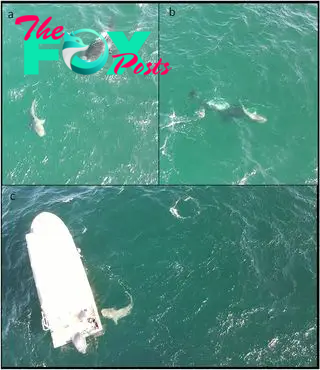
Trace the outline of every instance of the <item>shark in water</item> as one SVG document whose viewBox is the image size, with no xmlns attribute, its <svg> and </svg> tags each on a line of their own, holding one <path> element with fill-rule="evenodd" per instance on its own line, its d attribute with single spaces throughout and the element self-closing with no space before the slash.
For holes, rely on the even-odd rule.
<svg viewBox="0 0 320 370">
<path fill-rule="evenodd" d="M 102 316 L 106 318 L 111 319 L 117 324 L 120 319 L 130 314 L 133 307 L 133 302 L 132 297 L 127 291 L 126 293 L 130 299 L 130 303 L 126 306 L 122 308 L 118 309 L 114 308 L 115 307 L 104 309 L 102 309 L 101 312 Z"/>
<path fill-rule="evenodd" d="M 35 132 L 41 137 L 45 136 L 46 134 L 44 127 L 45 119 L 41 119 L 37 117 L 36 112 L 36 108 L 37 104 L 36 100 L 33 100 L 31 107 L 30 113 L 32 118 L 31 124 L 30 125 Z"/>
</svg>

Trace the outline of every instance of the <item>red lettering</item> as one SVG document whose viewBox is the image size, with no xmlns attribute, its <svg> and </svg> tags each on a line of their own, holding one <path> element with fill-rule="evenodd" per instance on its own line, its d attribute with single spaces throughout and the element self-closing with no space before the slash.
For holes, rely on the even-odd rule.
<svg viewBox="0 0 320 370">
<path fill-rule="evenodd" d="M 34 23 L 29 30 L 26 35 L 24 39 L 26 41 L 28 40 L 32 32 L 37 24 L 39 20 L 39 18 L 38 16 L 26 15 L 27 16 L 22 16 L 17 18 L 15 22 L 15 24 L 21 25 L 21 23 L 30 21 L 34 21 Z"/>
<path fill-rule="evenodd" d="M 148 70 L 143 74 L 146 75 L 147 75 L 151 73 L 152 69 L 150 68 L 153 64 L 154 63 L 151 62 L 147 63 L 147 66 Z"/>
<path fill-rule="evenodd" d="M 138 58 L 135 54 L 129 53 L 124 53 L 126 54 L 122 54 L 112 55 L 113 58 L 116 58 L 122 56 L 128 55 L 132 55 L 133 56 L 131 60 L 126 63 L 125 65 L 121 66 L 124 60 L 124 58 L 121 58 L 121 59 L 116 66 L 114 70 L 117 75 L 119 73 L 117 73 L 120 67 L 123 68 L 128 68 L 132 66 L 137 63 L 138 59 Z"/>
<path fill-rule="evenodd" d="M 159 73 L 163 70 L 161 69 L 160 68 L 158 72 L 157 69 L 160 65 L 162 65 L 161 61 L 162 61 L 161 57 L 160 59 L 157 63 L 156 62 L 154 67 L 153 70 L 153 74 L 157 75 Z"/>
<path fill-rule="evenodd" d="M 164 64 L 165 69 L 166 67 L 165 71 L 161 72 L 161 75 L 164 75 L 168 73 L 172 68 L 172 66 L 169 70 L 167 67 L 169 66 L 169 63 L 167 62 L 165 63 Z"/>
<path fill-rule="evenodd" d="M 120 61 L 117 64 L 114 70 L 117 75 L 119 70 L 121 68 L 127 68 L 131 67 L 137 63 L 138 61 L 138 57 L 134 54 L 130 53 L 127 53 L 123 54 L 119 54 L 111 56 L 114 58 L 122 57 Z M 151 73 L 151 72 L 156 75 L 160 73 L 162 75 L 164 75 L 168 73 L 172 68 L 167 68 L 169 65 L 169 63 L 162 63 L 161 64 L 162 60 L 160 57 L 160 59 L 157 63 L 156 62 L 152 70 L 151 68 L 154 64 L 151 62 L 147 63 L 147 68 L 149 69 L 142 74 L 147 75 Z M 142 72 L 144 67 L 142 63 L 140 63 L 135 67 L 134 72 L 136 74 L 138 74 Z M 131 55 L 132 59 L 127 62 L 126 64 L 122 65 L 124 61 L 124 56 L 126 56 L 127 55 Z M 159 69 L 158 71 L 157 68 L 162 65 L 165 67 L 165 70 Z"/>
<path fill-rule="evenodd" d="M 40 38 L 44 33 L 43 39 L 46 39 L 50 37 L 50 34 L 47 33 L 50 32 L 50 28 L 45 28 L 47 29 L 43 30 L 48 24 L 51 21 L 52 17 L 49 17 L 39 28 L 37 32 L 37 36 L 35 37 Z"/>
<path fill-rule="evenodd" d="M 60 26 L 57 27 L 53 30 L 51 35 L 49 34 L 50 30 L 50 28 L 43 30 L 48 24 L 51 21 L 52 17 L 49 17 L 39 28 L 36 34 L 36 38 L 39 39 L 44 33 L 43 39 L 46 39 L 52 36 L 52 38 L 56 40 L 62 37 L 63 37 L 64 33 L 58 36 L 55 34 L 62 31 L 64 27 Z M 30 21 L 34 21 L 34 23 L 30 28 L 27 33 L 24 39 L 26 41 L 29 39 L 31 34 L 35 28 L 39 21 L 39 16 L 27 15 L 26 16 L 22 16 L 17 18 L 15 22 L 15 24 L 17 24 L 21 25 L 21 23 Z"/>
<path fill-rule="evenodd" d="M 63 27 L 61 26 L 59 26 L 55 28 L 52 32 L 52 38 L 56 40 L 64 36 L 64 33 L 61 35 L 60 36 L 56 35 L 56 33 L 61 32 L 63 31 Z"/>
<path fill-rule="evenodd" d="M 140 63 L 135 67 L 134 72 L 135 74 L 139 74 L 144 68 L 143 64 L 141 63 Z M 140 68 L 143 68 L 141 69 L 140 70 L 139 72 L 138 69 Z"/>
</svg>

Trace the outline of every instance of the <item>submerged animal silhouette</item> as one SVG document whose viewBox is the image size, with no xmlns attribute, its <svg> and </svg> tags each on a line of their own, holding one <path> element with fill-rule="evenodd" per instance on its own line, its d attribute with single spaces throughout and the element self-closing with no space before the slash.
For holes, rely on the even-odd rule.
<svg viewBox="0 0 320 370">
<path fill-rule="evenodd" d="M 246 117 L 250 118 L 251 120 L 259 123 L 263 123 L 267 122 L 267 118 L 258 114 L 255 112 L 251 113 L 242 105 L 229 105 L 228 103 L 224 104 L 210 104 L 204 101 L 200 103 L 206 108 L 218 112 L 224 120 L 229 120 L 233 118 L 237 118 Z M 195 90 L 192 90 L 189 94 L 189 98 L 199 98 Z"/>
<path fill-rule="evenodd" d="M 120 319 L 130 314 L 133 307 L 133 303 L 132 296 L 127 292 L 125 293 L 130 297 L 130 301 L 129 305 L 119 309 L 113 308 L 115 307 L 104 309 L 102 309 L 101 312 L 102 316 L 106 318 L 111 319 L 117 324 Z"/>
<path fill-rule="evenodd" d="M 30 113 L 32 118 L 32 121 L 30 125 L 37 134 L 41 137 L 43 137 L 46 133 L 44 127 L 45 119 L 41 119 L 37 117 L 36 112 L 36 108 L 37 104 L 36 100 L 33 100 L 31 107 Z"/>
<path fill-rule="evenodd" d="M 253 113 L 249 112 L 243 105 L 235 105 L 222 108 L 221 109 L 218 105 L 205 103 L 205 106 L 210 109 L 214 110 L 220 113 L 224 120 L 232 118 L 236 118 L 247 117 L 251 119 L 253 121 L 260 123 L 265 123 L 267 120 L 267 118 L 260 115 L 255 112 Z"/>
<path fill-rule="evenodd" d="M 97 38 L 89 45 L 88 49 L 84 52 L 84 56 L 85 56 L 87 60 L 94 60 L 98 58 L 104 51 L 105 49 L 105 45 L 103 41 L 99 38 Z M 102 33 L 102 35 L 106 41 L 109 49 L 110 54 L 112 51 L 112 42 L 107 32 L 115 30 L 114 29 L 114 27 L 113 20 L 110 20 L 107 29 L 107 31 Z"/>
<path fill-rule="evenodd" d="M 251 120 L 261 123 L 265 123 L 267 120 L 267 118 L 258 114 L 255 112 L 252 113 L 247 110 L 243 105 L 242 108 L 244 112 Z"/>
</svg>

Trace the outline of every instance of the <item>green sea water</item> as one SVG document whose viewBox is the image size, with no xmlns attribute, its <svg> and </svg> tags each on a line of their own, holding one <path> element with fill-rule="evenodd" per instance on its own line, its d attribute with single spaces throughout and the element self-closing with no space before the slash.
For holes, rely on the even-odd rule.
<svg viewBox="0 0 320 370">
<path fill-rule="evenodd" d="M 160 136 L 161 158 L 160 164 L 161 184 L 172 184 L 300 184 L 317 182 L 317 162 L 318 50 L 317 46 L 318 32 L 318 4 L 217 4 L 170 4 L 172 17 L 165 13 L 169 5 L 161 5 L 160 40 L 160 54 L 164 61 L 171 62 L 170 78 L 160 78 Z M 237 105 L 241 104 L 251 112 L 256 112 L 268 119 L 264 124 L 253 122 L 245 117 L 223 120 L 220 113 L 204 107 L 204 103 Z M 191 91 L 197 97 L 188 96 Z"/>
<path fill-rule="evenodd" d="M 41 61 L 39 75 L 24 75 L 24 51 L 23 38 L 32 22 L 15 25 L 15 18 L 29 14 L 37 15 L 42 23 L 51 15 L 50 29 L 62 25 L 66 32 L 87 28 L 102 33 L 112 22 L 116 31 L 124 31 L 129 40 L 135 31 L 147 31 L 151 34 L 138 53 L 146 61 L 157 62 L 158 45 L 157 30 L 158 8 L 156 4 L 146 6 L 134 4 L 6 4 L 3 8 L 3 121 L 3 180 L 5 184 L 131 184 L 135 183 L 150 184 L 157 182 L 158 172 L 158 96 L 157 75 L 139 76 L 126 72 L 121 75 L 105 75 L 112 64 L 112 56 L 108 58 L 105 68 L 93 75 L 85 76 L 69 71 L 61 56 L 59 61 Z M 37 116 L 46 120 L 45 124 L 46 136 L 40 138 L 34 131 L 29 129 L 31 104 L 34 99 L 38 101 Z M 83 41 L 88 44 L 95 39 L 89 34 L 83 33 Z M 14 19 L 8 19 L 9 11 L 14 11 Z"/>
<path fill-rule="evenodd" d="M 128 187 L 3 187 L 2 195 L 2 366 L 104 367 L 179 366 L 279 366 L 296 367 L 317 366 L 317 299 L 316 188 L 311 186 L 297 187 L 155 187 Z M 88 353 L 84 355 L 77 352 L 71 345 L 53 350 L 50 334 L 42 330 L 40 308 L 27 251 L 25 237 L 35 216 L 42 211 L 53 212 L 65 222 L 83 256 L 83 260 L 99 311 L 107 307 L 123 307 L 129 302 L 124 290 L 131 292 L 134 306 L 131 314 L 117 324 L 102 318 L 105 335 L 89 341 Z M 15 200 L 9 200 L 14 192 Z"/>
<path fill-rule="evenodd" d="M 51 4 L 4 4 L 3 9 L 3 129 L 3 184 L 120 184 L 178 184 L 306 184 L 300 187 L 162 186 L 54 187 L 50 186 L 2 187 L 2 366 L 114 367 L 171 366 L 315 366 L 317 362 L 316 289 L 317 283 L 316 188 L 307 184 L 317 184 L 317 10 L 316 4 Z M 53 350 L 50 334 L 42 331 L 40 309 L 26 247 L 25 236 L 34 217 L 42 211 L 54 212 L 65 222 L 82 252 L 84 265 L 99 309 L 128 304 L 125 289 L 133 295 L 134 309 L 129 316 L 120 320 L 118 325 L 103 319 L 105 335 L 89 341 L 89 352 L 82 356 L 71 345 Z M 11 10 L 15 17 L 36 13 L 42 22 L 51 15 L 50 29 L 62 24 L 68 32 L 84 28 L 103 32 L 112 18 L 116 30 L 124 31 L 129 39 L 135 31 L 151 31 L 140 53 L 144 60 L 169 62 L 172 69 L 166 76 L 135 76 L 131 71 L 120 76 L 106 76 L 112 58 L 103 70 L 91 76 L 82 76 L 68 70 L 62 59 L 57 62 L 41 62 L 39 76 L 26 76 L 23 72 L 23 35 L 29 27 L 25 24 L 19 26 L 6 16 Z M 265 124 L 254 123 L 244 117 L 224 119 L 220 113 L 209 108 L 208 104 L 239 104 L 268 118 Z M 37 116 L 46 120 L 46 137 L 40 138 L 29 127 L 31 102 L 38 100 Z M 82 41 L 92 42 L 87 34 Z"/>
<path fill-rule="evenodd" d="M 162 184 L 315 184 L 317 180 L 317 54 L 317 4 L 241 4 L 155 4 L 78 4 L 4 5 L 3 10 L 3 59 L 4 71 L 3 88 L 3 170 L 4 184 L 156 184 L 159 176 Z M 111 16 L 116 30 L 121 30 L 130 38 L 136 30 L 152 32 L 141 50 L 141 55 L 145 61 L 157 62 L 160 57 L 172 67 L 167 75 L 136 76 L 130 70 L 119 76 L 107 76 L 106 72 L 112 63 L 109 57 L 105 68 L 92 76 L 82 76 L 68 70 L 61 57 L 58 62 L 40 62 L 40 75 L 23 75 L 23 34 L 28 28 L 28 24 L 14 25 L 14 19 L 7 19 L 8 11 L 13 11 L 15 17 L 31 13 L 37 14 L 41 21 L 52 15 L 51 28 L 62 24 L 68 32 L 83 28 L 90 28 L 100 32 L 106 30 Z M 205 103 L 224 104 L 243 104 L 251 113 L 255 111 L 268 119 L 265 124 L 254 123 L 246 117 L 224 120 L 219 113 L 207 108 L 203 110 Z M 37 115 L 46 120 L 46 137 L 40 138 L 28 127 L 30 120 L 29 112 L 33 98 L 38 101 Z M 88 43 L 92 41 L 85 33 L 83 40 Z M 188 96 L 192 90 L 195 97 Z"/>
</svg>

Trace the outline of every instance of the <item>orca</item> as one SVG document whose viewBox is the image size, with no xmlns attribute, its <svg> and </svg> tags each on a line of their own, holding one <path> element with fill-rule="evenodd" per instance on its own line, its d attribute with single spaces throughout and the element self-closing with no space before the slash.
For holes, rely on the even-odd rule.
<svg viewBox="0 0 320 370">
<path fill-rule="evenodd" d="M 87 60 L 95 60 L 103 53 L 105 49 L 105 45 L 103 41 L 99 38 L 97 38 L 89 45 L 88 49 L 84 52 L 84 56 L 85 56 Z M 110 54 L 112 51 L 112 41 L 110 37 L 107 32 L 112 31 L 114 30 L 114 26 L 112 20 L 107 27 L 107 31 L 102 33 L 102 35 L 106 41 L 109 49 Z"/>
</svg>

